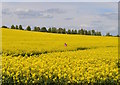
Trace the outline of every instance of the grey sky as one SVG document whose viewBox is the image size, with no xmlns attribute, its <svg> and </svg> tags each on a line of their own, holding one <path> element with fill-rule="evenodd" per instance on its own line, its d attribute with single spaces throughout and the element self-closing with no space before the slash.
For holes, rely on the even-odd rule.
<svg viewBox="0 0 120 85">
<path fill-rule="evenodd" d="M 0 0 L 3 2 L 118 2 L 120 0 Z"/>
<path fill-rule="evenodd" d="M 78 29 L 82 27 L 89 30 L 92 29 L 94 29 L 100 31 L 104 34 L 107 32 L 109 32 L 115 35 L 117 34 L 118 24 L 117 25 L 118 17 L 118 12 L 117 14 L 118 7 L 117 2 L 70 2 L 60 2 L 62 3 L 57 2 L 53 2 L 49 3 L 45 2 L 18 2 L 20 3 L 14 2 L 4 2 L 2 5 L 3 12 L 2 13 L 2 21 L 3 25 L 6 25 L 11 26 L 12 24 L 16 25 L 17 24 L 22 24 L 25 28 L 27 25 L 34 26 L 38 26 L 43 27 L 41 26 L 51 27 L 55 26 L 56 27 L 64 27 L 68 29 Z"/>
</svg>

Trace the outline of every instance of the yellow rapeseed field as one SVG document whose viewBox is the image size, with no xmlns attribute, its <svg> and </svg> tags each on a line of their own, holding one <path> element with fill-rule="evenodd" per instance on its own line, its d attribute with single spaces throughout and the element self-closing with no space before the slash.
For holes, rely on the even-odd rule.
<svg viewBox="0 0 120 85">
<path fill-rule="evenodd" d="M 2 82 L 5 83 L 30 83 L 51 84 L 69 84 L 67 83 L 75 84 L 80 83 L 78 84 L 84 83 L 88 84 L 89 83 L 102 83 L 106 84 L 110 83 L 117 84 L 119 83 L 119 80 L 118 75 L 119 77 L 118 68 L 118 38 L 116 37 L 108 37 L 92 36 L 78 35 L 58 34 L 35 32 L 24 31 L 8 29 L 1 29 L 2 33 L 2 53 L 3 51 L 2 58 Z M 64 43 L 67 43 L 67 47 L 64 46 Z"/>
</svg>

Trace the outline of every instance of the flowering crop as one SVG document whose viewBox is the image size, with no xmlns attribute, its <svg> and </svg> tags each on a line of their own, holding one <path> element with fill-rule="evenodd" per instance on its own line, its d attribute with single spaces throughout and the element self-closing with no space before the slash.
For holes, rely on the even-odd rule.
<svg viewBox="0 0 120 85">
<path fill-rule="evenodd" d="M 30 54 L 28 55 L 35 54 L 47 53 L 54 52 L 58 52 L 70 50 L 76 50 L 80 48 L 89 48 L 106 47 L 113 47 L 118 45 L 117 38 L 118 37 L 107 37 L 93 36 L 77 35 L 58 34 L 47 33 L 35 32 L 24 31 L 18 30 L 6 29 L 2 29 L 2 52 L 7 55 L 11 55 L 17 56 L 21 54 Z M 67 48 L 64 47 L 64 43 L 67 43 Z"/>
<path fill-rule="evenodd" d="M 74 35 L 76 36 L 70 35 L 63 35 L 55 34 L 30 32 L 10 30 L 5 30 L 4 28 L 3 33 L 3 45 L 2 66 L 2 82 L 5 83 L 32 83 L 49 84 L 53 83 L 57 84 L 80 83 L 87 83 L 85 84 L 92 83 L 111 83 L 116 84 L 119 82 L 118 65 L 118 55 L 117 38 L 111 37 L 100 37 L 88 36 L 84 36 Z M 41 53 L 46 52 L 46 53 L 38 55 L 34 53 L 36 52 Z M 69 45 L 66 47 L 64 47 L 64 42 L 65 42 Z M 23 56 L 24 55 L 17 55 L 22 53 L 27 53 Z M 34 54 L 32 55 L 25 55 L 29 53 Z M 11 36 L 7 37 L 9 33 L 10 35 Z M 21 39 L 21 36 L 25 36 L 24 38 L 22 37 Z M 35 36 L 40 36 L 36 38 Z M 55 43 L 53 46 L 53 42 Z M 17 34 L 18 31 L 18 36 Z M 17 35 L 15 36 L 12 35 Z"/>
<path fill-rule="evenodd" d="M 117 57 L 117 52 L 116 48 L 100 48 L 96 49 L 93 49 L 81 51 L 65 52 L 58 52 L 46 54 L 43 54 L 38 57 L 35 56 L 25 57 L 20 56 L 16 57 L 7 56 L 3 56 L 2 61 L 2 67 L 3 76 L 2 74 L 3 82 L 12 82 L 17 83 L 15 82 L 30 83 L 48 83 L 52 82 L 57 83 L 57 82 L 62 83 L 84 83 L 88 82 L 87 83 L 93 82 L 91 83 L 104 82 L 117 82 L 118 80 L 118 76 Z M 101 56 L 101 52 L 105 52 L 102 54 Z"/>
</svg>

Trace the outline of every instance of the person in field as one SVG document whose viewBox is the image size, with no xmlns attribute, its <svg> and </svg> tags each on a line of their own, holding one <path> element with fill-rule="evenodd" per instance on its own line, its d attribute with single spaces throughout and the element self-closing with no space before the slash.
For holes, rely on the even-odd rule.
<svg viewBox="0 0 120 85">
<path fill-rule="evenodd" d="M 64 46 L 67 47 L 67 43 L 64 43 Z"/>
</svg>

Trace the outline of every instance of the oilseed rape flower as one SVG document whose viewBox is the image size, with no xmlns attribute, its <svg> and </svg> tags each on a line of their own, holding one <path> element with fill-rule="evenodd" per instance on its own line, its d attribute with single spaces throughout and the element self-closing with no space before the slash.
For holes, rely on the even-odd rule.
<svg viewBox="0 0 120 85">
<path fill-rule="evenodd" d="M 21 57 L 3 56 L 2 63 L 2 69 L 3 73 L 4 73 L 2 78 L 4 83 L 6 78 L 10 78 L 14 76 L 14 80 L 15 78 L 17 82 L 25 82 L 30 81 L 33 83 L 38 83 L 36 82 L 43 83 L 42 81 L 55 82 L 56 84 L 59 80 L 59 82 L 65 82 L 63 83 L 69 82 L 73 83 L 77 82 L 81 82 L 85 83 L 85 82 L 89 83 L 91 82 L 96 83 L 99 79 L 99 82 L 103 82 L 101 81 L 107 82 L 108 80 L 107 81 L 108 77 L 110 81 L 108 82 L 112 81 L 117 82 L 118 80 L 118 76 L 117 57 L 117 52 L 116 47 L 112 48 L 104 48 L 93 49 L 85 51 L 67 52 L 61 52 L 63 53 L 58 52 L 46 54 L 43 54 L 38 57 L 35 57 L 35 56 L 24 58 L 22 55 Z M 98 51 L 100 50 L 105 51 L 105 50 L 109 50 L 110 51 L 109 55 L 108 53 L 105 53 L 106 57 L 103 56 L 99 57 L 98 56 L 102 54 Z M 98 55 L 95 55 L 91 54 L 91 51 L 93 51 Z M 86 53 L 92 56 L 90 57 L 88 56 L 84 53 Z M 6 62 L 10 62 L 9 64 L 9 68 Z M 93 60 L 95 60 L 94 64 L 93 61 Z M 114 52 L 113 50 L 114 48 Z M 14 81 L 13 79 L 12 81 Z M 74 56 L 75 55 L 77 56 Z M 58 57 L 60 58 L 57 58 Z M 13 73 L 10 73 L 11 72 Z M 5 76 L 7 77 L 4 77 Z M 32 80 L 34 81 L 31 81 Z"/>
<path fill-rule="evenodd" d="M 2 47 L 3 52 L 2 57 L 1 72 L 2 70 L 2 83 L 27 83 L 32 84 L 30 83 L 39 84 L 37 83 L 44 84 L 51 84 L 49 83 L 61 84 L 65 85 L 69 83 L 74 84 L 78 83 L 79 84 L 83 83 L 87 84 L 92 83 L 111 83 L 116 84 L 120 82 L 119 78 L 120 76 L 118 70 L 119 70 L 118 65 L 118 42 L 116 37 L 107 37 L 76 35 L 68 35 L 45 33 L 37 32 L 33 32 L 14 30 L 6 29 L 2 29 Z M 68 45 L 69 46 L 65 47 L 64 46 L 65 41 Z"/>
</svg>

